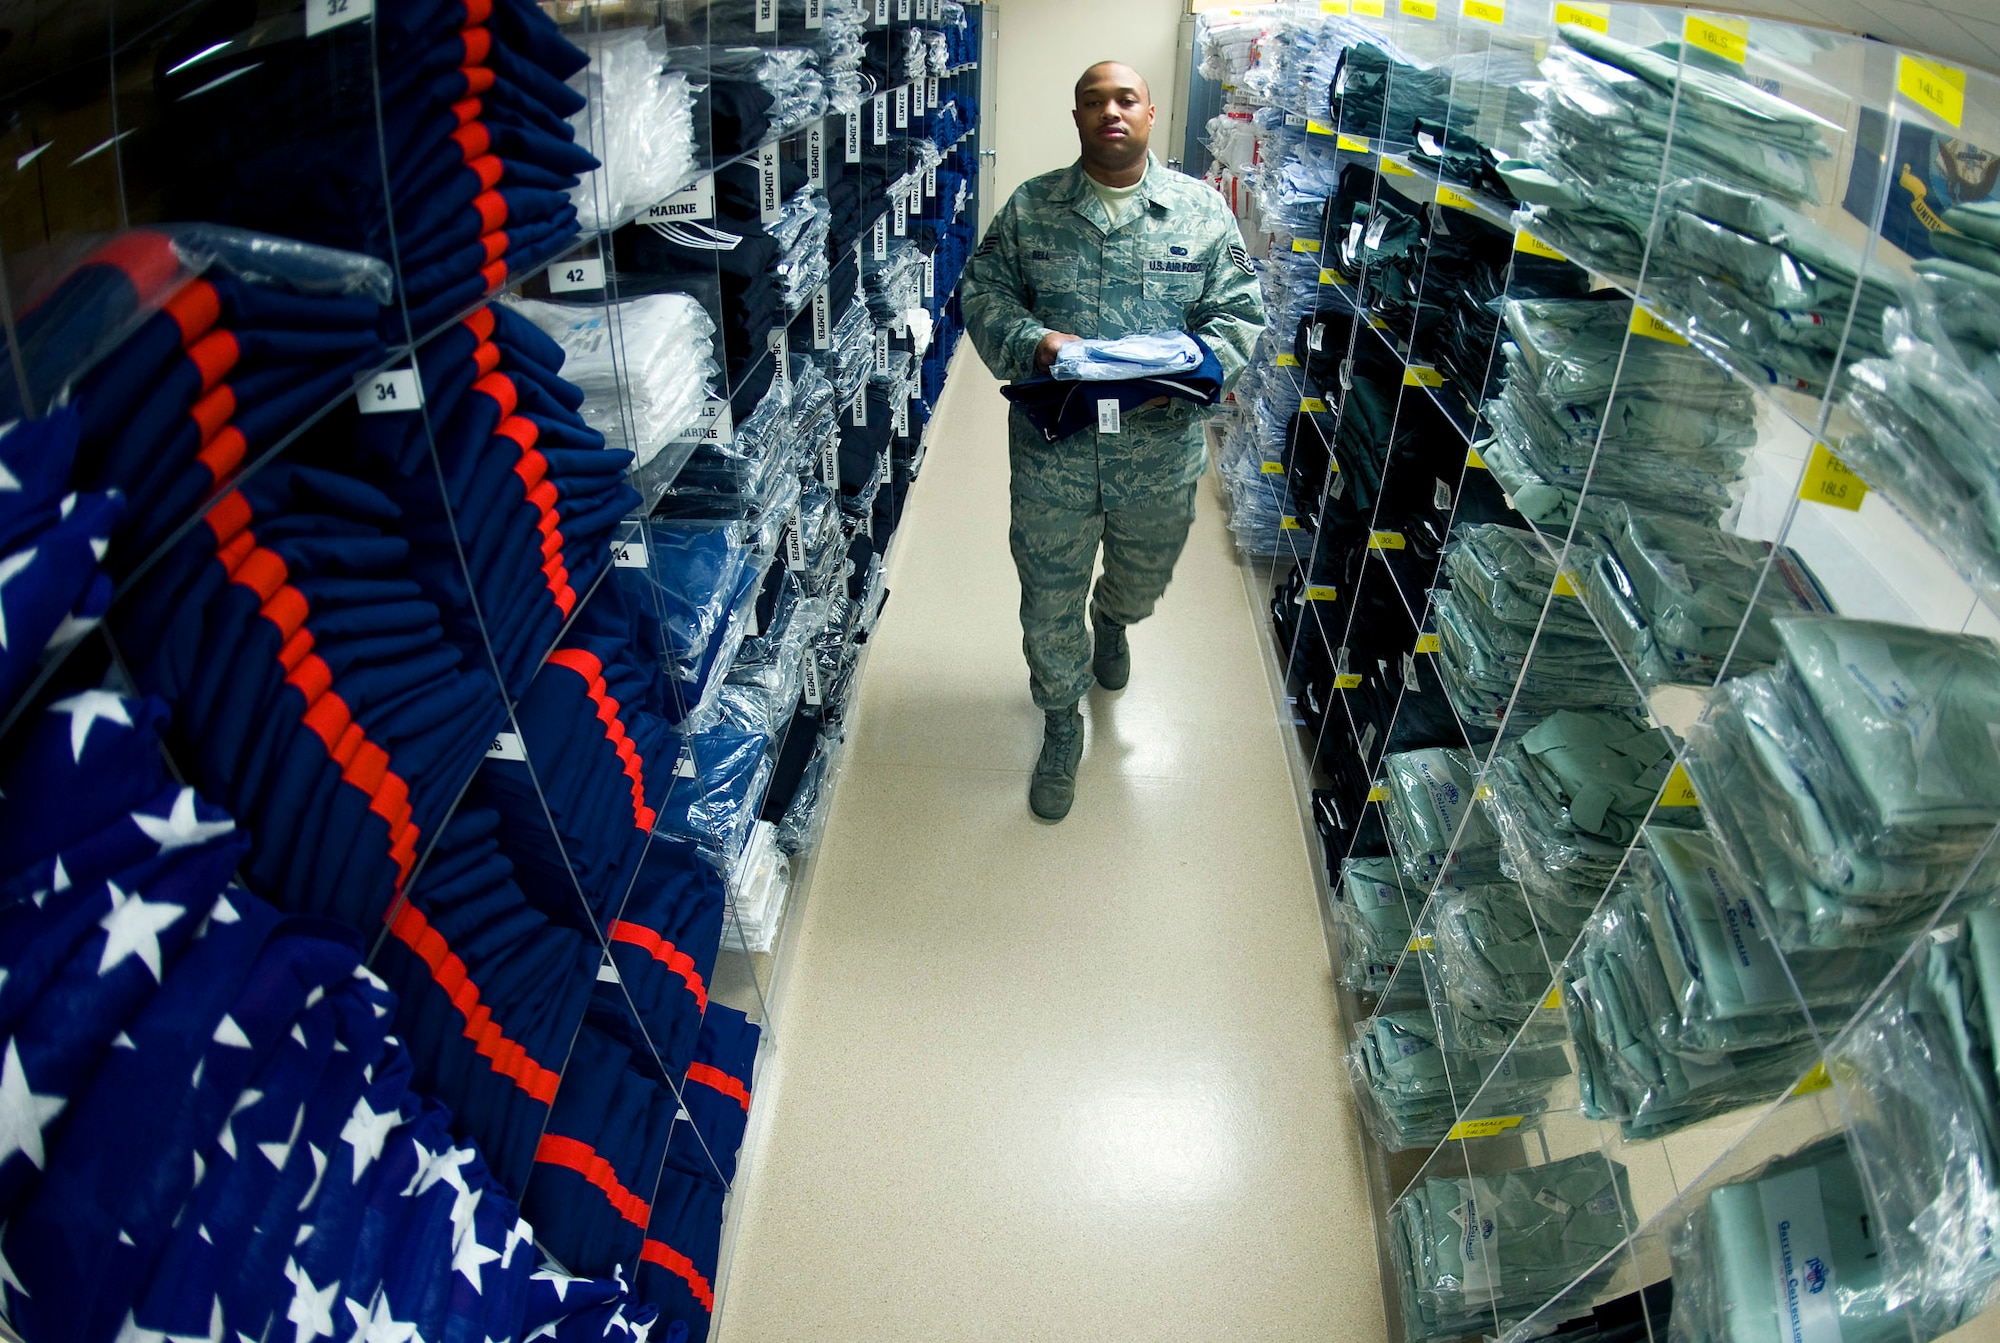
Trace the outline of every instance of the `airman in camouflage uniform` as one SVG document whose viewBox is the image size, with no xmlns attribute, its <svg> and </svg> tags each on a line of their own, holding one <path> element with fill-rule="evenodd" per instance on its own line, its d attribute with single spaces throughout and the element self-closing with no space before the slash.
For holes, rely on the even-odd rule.
<svg viewBox="0 0 2000 1343">
<path fill-rule="evenodd" d="M 1265 322 L 1256 280 L 1228 206 L 1207 184 L 1165 168 L 1146 151 L 1153 113 L 1143 79 L 1127 67 L 1105 62 L 1088 70 L 1078 84 L 1076 118 L 1083 152 L 1077 163 L 1023 183 L 994 219 L 968 267 L 961 292 L 967 334 L 994 375 L 1018 382 L 1049 366 L 1059 345 L 1070 340 L 1181 330 L 1203 339 L 1233 386 Z M 1094 679 L 1115 690 L 1130 676 L 1124 628 L 1151 614 L 1167 585 L 1193 519 L 1195 486 L 1207 466 L 1203 409 L 1180 399 L 1163 399 L 1127 412 L 1115 433 L 1093 429 L 1047 444 L 1018 408 L 1010 413 L 1011 544 L 1023 592 L 1020 610 L 1034 702 L 1047 714 L 1047 735 L 1029 800 L 1037 814 L 1054 821 L 1068 812 L 1082 746 L 1081 699 Z M 1085 604 L 1100 543 L 1104 566 L 1086 623 Z M 1106 196 L 1121 206 L 1115 220 Z"/>
</svg>

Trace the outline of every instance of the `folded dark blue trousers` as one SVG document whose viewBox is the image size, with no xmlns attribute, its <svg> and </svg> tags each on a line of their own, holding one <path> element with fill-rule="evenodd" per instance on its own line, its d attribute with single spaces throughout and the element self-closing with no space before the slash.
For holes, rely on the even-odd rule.
<svg viewBox="0 0 2000 1343">
<path fill-rule="evenodd" d="M 668 1143 L 667 1165 L 693 1175 L 729 1182 L 735 1178 L 737 1159 L 747 1125 L 753 1072 L 761 1031 L 740 1011 L 719 1003 L 711 1004 L 703 1018 L 696 1046 L 681 1093 L 687 1119 L 677 1121 Z"/>
<path fill-rule="evenodd" d="M 641 1301 L 660 1307 L 662 1322 L 685 1324 L 690 1340 L 706 1339 L 714 1306 L 714 1284 L 719 1258 L 724 1190 L 719 1184 L 671 1168 L 663 1171 L 653 1200 L 652 1215 L 635 1281 L 635 1290 Z"/>
</svg>

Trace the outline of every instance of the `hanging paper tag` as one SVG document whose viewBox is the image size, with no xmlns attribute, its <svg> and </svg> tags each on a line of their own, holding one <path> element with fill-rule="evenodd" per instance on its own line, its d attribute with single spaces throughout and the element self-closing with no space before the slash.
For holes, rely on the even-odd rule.
<svg viewBox="0 0 2000 1343">
<path fill-rule="evenodd" d="M 1798 495 L 1800 499 L 1858 512 L 1868 491 L 1866 483 L 1823 443 L 1815 443 Z"/>
<path fill-rule="evenodd" d="M 924 181 L 924 194 L 927 199 L 934 199 L 937 195 L 937 167 L 933 165 L 926 169 Z"/>
<path fill-rule="evenodd" d="M 762 146 L 758 151 L 759 196 L 760 222 L 768 225 L 779 220 L 782 209 L 777 143 Z"/>
<path fill-rule="evenodd" d="M 940 81 L 938 76 L 931 76 L 927 78 L 926 99 L 926 104 L 929 109 L 935 111 L 940 105 Z"/>
<path fill-rule="evenodd" d="M 414 367 L 382 371 L 369 378 L 356 392 L 359 413 L 366 415 L 417 410 L 422 404 L 422 387 Z"/>
<path fill-rule="evenodd" d="M 789 387 L 790 379 L 788 363 L 788 328 L 776 325 L 767 335 L 767 346 L 774 360 L 774 380 L 784 383 Z"/>
<path fill-rule="evenodd" d="M 648 209 L 643 217 L 644 223 L 697 222 L 713 219 L 715 214 L 714 181 L 712 175 L 704 175 Z"/>
<path fill-rule="evenodd" d="M 899 195 L 894 200 L 892 205 L 893 227 L 894 237 L 907 237 L 907 226 L 908 208 L 906 199 Z"/>
<path fill-rule="evenodd" d="M 776 0 L 754 0 L 755 7 L 754 12 L 755 31 L 762 33 L 775 33 L 777 28 Z"/>
<path fill-rule="evenodd" d="M 889 367 L 890 347 L 890 331 L 886 328 L 877 328 L 876 339 L 875 370 L 878 375 L 886 376 Z"/>
<path fill-rule="evenodd" d="M 1120 405 L 1116 399 L 1108 398 L 1097 401 L 1098 432 L 1105 434 L 1117 434 L 1121 432 L 1120 413 Z"/>
<path fill-rule="evenodd" d="M 825 147 L 826 131 L 824 119 L 814 122 L 808 127 L 806 140 L 808 181 L 812 187 L 825 187 Z"/>
<path fill-rule="evenodd" d="M 337 27 L 371 17 L 373 10 L 373 0 L 307 0 L 305 12 L 306 37 L 310 38 Z"/>
<path fill-rule="evenodd" d="M 1903 96 L 1955 128 L 1961 126 L 1965 101 L 1966 73 L 1961 69 L 1905 53 L 1899 53 L 1897 70 L 1897 89 Z"/>
<path fill-rule="evenodd" d="M 813 347 L 816 351 L 830 348 L 830 306 L 826 286 L 822 285 L 815 292 L 812 302 L 812 317 Z"/>
<path fill-rule="evenodd" d="M 935 298 L 935 264 L 933 256 L 928 254 L 924 257 L 923 266 L 923 275 L 922 296 L 927 300 Z"/>
<path fill-rule="evenodd" d="M 513 761 L 525 761 L 527 758 L 521 736 L 517 732 L 503 731 L 495 734 L 486 756 L 490 759 Z"/>
<path fill-rule="evenodd" d="M 830 490 L 838 491 L 839 487 L 838 437 L 835 435 L 828 438 L 823 445 L 821 453 L 821 472 L 823 481 Z"/>
<path fill-rule="evenodd" d="M 802 664 L 802 687 L 805 699 L 809 705 L 818 706 L 822 703 L 822 686 L 819 674 L 818 661 L 815 650 L 808 644 Z"/>
<path fill-rule="evenodd" d="M 865 387 L 858 393 L 852 407 L 852 423 L 854 427 L 861 428 L 868 426 L 867 411 L 868 398 Z"/>
<path fill-rule="evenodd" d="M 851 164 L 860 162 L 861 146 L 861 115 L 858 111 L 844 115 L 844 161 Z"/>
<path fill-rule="evenodd" d="M 798 514 L 795 510 L 792 518 L 786 529 L 786 545 L 787 567 L 795 571 L 801 570 L 805 567 L 806 558 Z"/>
<path fill-rule="evenodd" d="M 892 425 L 893 436 L 897 438 L 907 438 L 909 433 L 908 410 L 908 402 L 898 397 Z M 882 466 L 886 478 L 890 465 L 888 454 L 885 448 Z"/>
</svg>

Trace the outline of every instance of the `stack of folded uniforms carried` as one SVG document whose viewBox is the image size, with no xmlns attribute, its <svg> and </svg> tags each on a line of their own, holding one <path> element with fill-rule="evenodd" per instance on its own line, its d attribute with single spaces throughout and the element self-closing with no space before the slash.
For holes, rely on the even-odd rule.
<svg viewBox="0 0 2000 1343">
<path fill-rule="evenodd" d="M 1733 501 L 1727 485 L 1735 479 L 1756 436 L 1753 393 L 1696 350 L 1678 341 L 1633 334 L 1634 308 L 1624 296 L 1608 290 L 1602 299 L 1506 301 L 1502 312 L 1508 335 L 1502 347 L 1507 380 L 1500 396 L 1484 407 L 1490 434 L 1476 444 L 1477 451 L 1525 518 L 1558 528 L 1573 519 L 1587 483 L 1591 500 L 1619 499 L 1648 512 L 1682 516 L 1713 526 Z"/>
<path fill-rule="evenodd" d="M 1780 616 L 1831 613 L 1832 605 L 1811 571 L 1793 549 L 1724 533 L 1677 517 L 1648 514 L 1613 501 L 1591 510 L 1591 555 L 1583 571 L 1582 598 L 1642 684 L 1711 685 L 1725 665 L 1736 674 L 1772 666 L 1780 652 L 1772 620 Z"/>
<path fill-rule="evenodd" d="M 1518 725 L 1536 722 L 1561 708 L 1634 708 L 1639 695 L 1604 643 L 1566 575 L 1556 596 L 1559 573 L 1542 542 L 1534 533 L 1493 524 L 1457 527 L 1445 551 L 1440 577 L 1449 586 L 1434 593 L 1432 612 L 1440 642 L 1437 666 L 1451 701 L 1468 727 L 1498 731 L 1504 718 Z"/>
<path fill-rule="evenodd" d="M 1365 1020 L 1348 1052 L 1349 1066 L 1371 1135 L 1388 1151 L 1430 1147 L 1444 1140 L 1460 1112 L 1477 1094 L 1481 1107 L 1493 1106 L 1526 1116 L 1547 1111 L 1551 1084 L 1569 1073 L 1563 1050 L 1548 1043 L 1510 1049 L 1473 1048 L 1456 1038 L 1447 1018 L 1443 1029 L 1430 1010 L 1378 1012 Z"/>
<path fill-rule="evenodd" d="M 669 47 L 668 64 L 703 87 L 706 115 L 699 100 L 695 114 L 698 154 L 707 164 L 720 163 L 786 136 L 825 114 L 827 94 L 817 65 L 818 53 L 804 46 L 704 45 Z"/>
<path fill-rule="evenodd" d="M 566 250 L 578 232 L 571 192 L 599 161 L 577 143 L 569 119 L 585 109 L 585 96 L 563 83 L 584 69 L 589 59 L 529 0 L 445 0 L 408 6 L 363 28 L 278 42 L 252 40 L 246 16 L 242 33 L 210 26 L 189 38 L 191 60 L 165 51 L 157 91 L 164 114 L 159 161 L 169 217 L 210 218 L 396 261 L 409 330 L 419 338 Z M 406 338 L 404 313 L 392 313 L 387 329 L 392 339 Z"/>
<path fill-rule="evenodd" d="M 1115 402 L 1120 418 L 1162 396 L 1210 407 L 1222 398 L 1221 366 L 1203 341 L 1182 331 L 1074 341 L 1064 346 L 1051 372 L 1002 387 L 1003 394 L 1020 409 L 1047 442 L 1056 442 L 1100 424 L 1102 402 Z"/>
<path fill-rule="evenodd" d="M 1586 916 L 1604 893 L 1667 782 L 1674 749 L 1669 736 L 1626 712 L 1558 710 L 1495 752 L 1486 775 L 1488 811 L 1501 838 L 1506 868 L 1526 893 L 1543 930 L 1550 962 L 1559 961 Z M 1661 825 L 1696 825 L 1694 808 L 1666 808 L 1654 822 Z"/>
<path fill-rule="evenodd" d="M 173 750 L 192 781 L 227 804 L 256 839 L 243 870 L 253 889 L 288 911 L 324 914 L 365 929 L 377 926 L 504 717 L 506 705 L 486 666 L 446 639 L 439 608 L 409 576 L 414 547 L 395 532 L 402 514 L 390 496 L 355 477 L 289 460 L 268 466 L 225 496 L 146 574 L 114 622 L 121 651 L 139 686 L 174 705 Z M 335 458 L 352 454 L 337 432 L 305 444 Z"/>
<path fill-rule="evenodd" d="M 1841 128 L 1733 73 L 1722 73 L 1696 58 L 1685 61 L 1653 49 L 1637 47 L 1575 24 L 1559 28 L 1563 40 L 1543 59 L 1539 115 L 1529 122 L 1531 173 L 1500 169 L 1523 199 L 1539 205 L 1534 231 L 1579 263 L 1602 272 L 1635 277 L 1641 269 L 1659 181 L 1703 179 L 1786 205 L 1816 205 L 1815 162 L 1832 156 L 1825 134 Z"/>
<path fill-rule="evenodd" d="M 1588 1300 L 1607 1282 L 1619 1263 L 1610 1254 L 1626 1239 L 1630 1195 L 1626 1168 L 1594 1151 L 1492 1175 L 1428 1177 L 1391 1205 L 1390 1250 L 1408 1343 L 1482 1333 L 1502 1333 L 1581 1280 L 1577 1297 Z"/>
<path fill-rule="evenodd" d="M 398 527 L 412 542 L 410 573 L 444 613 L 447 636 L 471 657 L 496 661 L 509 697 L 519 697 L 578 604 L 610 567 L 612 533 L 640 502 L 627 477 L 633 453 L 610 448 L 580 413 L 585 394 L 561 375 L 567 358 L 563 348 L 508 305 L 483 307 L 420 350 L 417 365 L 424 391 L 424 415 L 374 415 L 362 418 L 359 439 L 403 515 Z M 440 501 L 435 475 L 421 466 L 432 451 L 446 490 Z"/>
<path fill-rule="evenodd" d="M 1919 263 L 1921 292 L 1911 311 L 1891 310 L 1886 320 L 1891 356 L 1860 361 L 1848 368 L 1843 404 L 1861 425 L 1838 443 L 1841 460 L 1912 519 L 1990 601 L 2000 594 L 2000 453 L 1996 453 L 1990 426 L 2000 422 L 2000 276 L 1954 262 L 1932 259 Z"/>
<path fill-rule="evenodd" d="M 589 99 L 589 105 L 569 118 L 580 144 L 603 163 L 571 192 L 583 232 L 619 227 L 672 195 L 692 176 L 695 164 L 694 96 L 684 71 L 666 68 L 666 40 L 659 28 L 627 28 L 589 34 L 583 42 L 591 64 L 571 78 L 570 85 Z"/>
<path fill-rule="evenodd" d="M 584 394 L 578 410 L 587 426 L 604 436 L 607 447 L 632 451 L 634 478 L 652 485 L 642 495 L 654 494 L 672 480 L 696 444 L 691 430 L 698 425 L 713 381 L 720 370 L 714 358 L 714 324 L 699 302 L 683 294 L 661 293 L 616 302 L 574 305 L 511 298 L 505 305 L 528 320 L 563 349 L 563 376 Z"/>
<path fill-rule="evenodd" d="M 1719 1113 L 1776 1099 L 1817 1061 L 1821 1038 L 1831 1038 L 1895 963 L 1893 951 L 1808 949 L 1781 953 L 1765 927 L 1755 889 L 1712 838 L 1699 831 L 1649 826 L 1617 887 L 1590 920 L 1564 971 L 1563 1004 L 1579 1062 L 1582 1108 L 1587 1117 L 1617 1121 L 1629 1138 L 1655 1138 Z"/>
<path fill-rule="evenodd" d="M 413 1086 L 444 1101 L 454 1114 L 454 1131 L 479 1147 L 504 1186 L 524 1188 L 569 1047 L 590 1000 L 600 955 L 595 939 L 553 921 L 526 899 L 496 835 L 502 819 L 488 808 L 462 808 L 451 817 L 407 898 L 393 908 L 377 967 L 400 999 L 397 1027 L 410 1048 Z"/>
<path fill-rule="evenodd" d="M 1971 866 L 2000 816 L 2000 765 L 1985 725 L 2000 720 L 2000 652 L 1985 638 L 1824 616 L 1789 618 L 1775 623 L 1785 657 L 1775 668 L 1723 682 L 1690 732 L 1687 766 L 1706 817 L 1728 844 L 1732 860 L 1755 881 L 1774 917 L 1773 932 L 1782 947 L 1889 945 L 1921 928 L 1955 891 L 1967 900 L 1989 898 L 2000 880 Z"/>
<path fill-rule="evenodd" d="M 537 1281 L 536 1233 L 475 1147 L 454 1144 L 445 1108 L 415 1092 L 396 997 L 363 964 L 361 940 L 328 924 L 289 919 L 228 880 L 245 840 L 227 816 L 167 776 L 160 735 L 167 711 L 159 702 L 90 691 L 37 719 L 0 775 L 9 802 L 0 829 L 11 903 L 4 946 L 7 1074 L 34 1100 L 18 1117 L 23 1137 L 0 1164 L 0 1212 L 6 1219 L 4 1309 L 13 1326 L 38 1337 L 111 1337 L 121 1329 L 206 1337 L 217 1328 L 262 1338 L 309 1302 L 320 1319 L 395 1320 L 435 1337 L 515 1337 L 539 1327 L 593 1340 L 651 1322 L 618 1281 L 564 1280 L 562 1297 Z M 598 1307 L 604 1317 L 593 1330 L 571 1316 Z M 418 1030 L 452 1029 L 431 1017 Z"/>
<path fill-rule="evenodd" d="M 714 1284 L 719 1266 L 724 1194 L 735 1175 L 738 1155 L 746 1130 L 760 1029 L 732 1008 L 716 1004 L 703 1019 L 699 1044 L 680 1091 L 682 1109 L 673 1124 L 634 1283 L 635 1295 L 658 1311 L 661 1323 L 685 1325 L 691 1343 L 707 1338 L 714 1307 Z"/>
</svg>

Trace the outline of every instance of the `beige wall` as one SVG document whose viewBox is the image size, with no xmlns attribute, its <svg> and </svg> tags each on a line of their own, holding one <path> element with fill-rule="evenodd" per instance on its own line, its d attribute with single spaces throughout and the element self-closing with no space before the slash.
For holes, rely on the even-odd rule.
<svg viewBox="0 0 2000 1343">
<path fill-rule="evenodd" d="M 1148 80 L 1158 112 L 1151 145 L 1162 162 L 1177 156 L 1178 133 L 1172 125 L 1176 35 L 1184 7 L 1182 0 L 1000 0 L 988 13 L 998 19 L 996 205 L 1027 178 L 1073 162 L 1079 145 L 1070 115 L 1075 79 L 1089 64 L 1113 58 L 1137 68 Z"/>
</svg>

